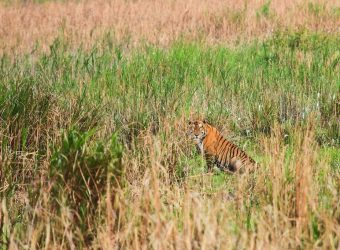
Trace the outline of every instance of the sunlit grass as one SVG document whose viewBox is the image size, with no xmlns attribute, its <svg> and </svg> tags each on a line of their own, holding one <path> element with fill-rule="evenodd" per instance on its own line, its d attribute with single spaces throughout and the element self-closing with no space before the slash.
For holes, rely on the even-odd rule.
<svg viewBox="0 0 340 250">
<path fill-rule="evenodd" d="M 20 56 L 14 58 L 3 56 L 0 61 L 0 192 L 2 203 L 0 211 L 0 240 L 4 250 L 9 247 L 67 248 L 89 246 L 96 248 L 114 246 L 125 248 L 209 248 L 226 246 L 248 248 L 256 244 L 257 248 L 275 247 L 292 248 L 339 247 L 339 144 L 339 90 L 340 86 L 339 61 L 339 36 L 302 32 L 278 32 L 265 41 L 256 41 L 234 47 L 179 40 L 167 48 L 145 45 L 137 49 L 126 50 L 119 46 L 98 43 L 90 51 L 74 50 L 59 38 L 52 44 L 49 52 L 36 57 Z M 261 166 L 258 172 L 249 176 L 228 175 L 215 170 L 213 174 L 205 173 L 205 163 L 186 136 L 186 122 L 193 117 L 205 117 L 223 132 L 225 136 L 249 153 Z"/>
</svg>

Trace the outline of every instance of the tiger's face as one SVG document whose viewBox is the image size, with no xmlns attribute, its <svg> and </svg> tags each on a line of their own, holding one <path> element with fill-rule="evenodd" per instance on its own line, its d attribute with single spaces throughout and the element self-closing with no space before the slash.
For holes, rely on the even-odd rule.
<svg viewBox="0 0 340 250">
<path fill-rule="evenodd" d="M 201 121 L 202 120 L 198 120 L 194 121 L 189 121 L 189 129 L 188 133 L 191 139 L 193 139 L 196 144 L 198 144 L 202 142 L 207 135 L 208 131 L 206 126 L 207 124 L 205 120 Z"/>
</svg>

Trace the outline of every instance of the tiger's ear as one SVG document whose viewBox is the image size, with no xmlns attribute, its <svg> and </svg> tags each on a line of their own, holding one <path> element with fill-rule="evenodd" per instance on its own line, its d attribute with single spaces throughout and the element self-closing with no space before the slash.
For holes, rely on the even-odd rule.
<svg viewBox="0 0 340 250">
<path fill-rule="evenodd" d="M 206 124 L 209 122 L 205 119 L 203 119 L 203 123 Z"/>
<path fill-rule="evenodd" d="M 189 120 L 188 123 L 190 126 L 192 123 L 192 121 Z"/>
</svg>

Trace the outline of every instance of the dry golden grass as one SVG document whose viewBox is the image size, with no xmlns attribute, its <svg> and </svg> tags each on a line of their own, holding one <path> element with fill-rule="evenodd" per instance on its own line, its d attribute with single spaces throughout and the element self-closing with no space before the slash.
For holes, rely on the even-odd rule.
<svg viewBox="0 0 340 250">
<path fill-rule="evenodd" d="M 294 29 L 302 27 L 316 31 L 338 32 L 340 24 L 339 15 L 339 1 L 334 0 L 324 1 L 289 0 L 285 1 L 275 0 L 271 2 L 253 0 L 249 1 L 217 0 L 164 1 L 160 0 L 150 1 L 128 1 L 120 0 L 115 1 L 101 0 L 91 1 L 49 2 L 41 4 L 29 3 L 0 4 L 0 53 L 19 53 L 32 51 L 37 45 L 46 51 L 55 38 L 60 36 L 74 46 L 82 45 L 86 48 L 91 46 L 109 32 L 115 39 L 119 43 L 128 41 L 131 46 L 143 41 L 165 46 L 180 37 L 188 39 L 203 39 L 209 42 L 231 43 L 268 36 L 274 30 L 287 28 Z"/>
<path fill-rule="evenodd" d="M 340 99 L 336 92 L 338 84 L 338 38 L 333 35 L 304 32 L 279 32 L 266 42 L 237 48 L 208 46 L 204 43 L 171 43 L 179 38 L 196 41 L 201 39 L 208 44 L 227 43 L 231 45 L 268 36 L 276 30 L 301 28 L 314 31 L 339 32 L 339 9 L 335 9 L 338 1 L 271 1 L 234 1 L 230 0 L 148 1 L 94 1 L 2 4 L 0 8 L 0 53 L 14 57 L 14 62 L 3 56 L 0 60 L 0 249 L 310 249 L 340 249 L 340 181 L 338 104 Z M 190 114 L 206 117 L 258 161 L 261 166 L 255 173 L 248 175 L 229 175 L 216 171 L 212 174 L 205 173 L 205 162 L 194 150 L 194 146 L 186 135 L 186 124 Z M 145 42 L 158 45 L 125 53 L 124 46 L 137 46 Z M 20 55 L 34 50 L 37 43 L 40 47 L 36 51 L 52 51 L 39 57 Z M 88 52 L 82 51 L 103 40 L 109 31 L 111 37 Z M 113 135 L 117 136 L 117 145 L 111 142 Z M 115 44 L 108 49 L 112 37 Z M 58 37 L 64 41 L 52 43 Z M 171 45 L 163 50 L 158 47 Z"/>
<path fill-rule="evenodd" d="M 282 143 L 282 135 L 279 126 L 271 137 L 262 139 L 264 154 L 268 156 L 268 165 L 264 164 L 256 174 L 256 186 L 251 188 L 252 176 L 238 176 L 226 183 L 220 191 L 208 193 L 213 176 L 205 174 L 190 177 L 180 184 L 171 185 L 167 166 L 162 165 L 166 156 L 160 152 L 168 152 L 169 145 L 163 143 L 149 132 L 140 138 L 140 146 L 145 148 L 145 159 L 149 159 L 145 166 L 127 154 L 124 161 L 128 169 L 128 183 L 125 188 L 116 190 L 117 194 L 115 205 L 111 204 L 109 196 L 112 187 L 108 187 L 106 200 L 101 201 L 103 220 L 92 226 L 97 235 L 89 248 L 98 249 L 233 249 L 296 249 L 302 247 L 309 249 L 321 247 L 331 249 L 339 245 L 340 229 L 335 218 L 325 210 L 319 208 L 315 195 L 320 187 L 316 180 L 321 171 L 329 171 L 328 166 L 322 170 L 322 162 L 314 162 L 317 147 L 310 128 L 297 129 L 296 134 L 297 138 L 294 159 L 286 168 L 293 173 L 300 163 L 307 168 L 302 177 L 297 176 L 296 183 L 303 182 L 305 188 L 309 188 L 308 193 L 299 189 L 299 184 L 287 182 L 283 172 L 285 147 Z M 31 236 L 21 242 L 17 238 L 12 238 L 11 247 L 19 247 L 18 243 L 30 245 L 33 249 L 36 245 L 52 249 L 75 248 L 84 239 L 72 225 L 73 220 L 68 209 L 62 212 L 59 224 L 51 226 L 49 222 L 49 214 L 45 211 L 46 205 L 41 200 L 41 205 L 34 210 L 35 226 L 31 226 Z M 320 242 L 312 243 L 313 231 L 309 223 L 315 219 L 324 229 Z M 183 140 L 169 143 L 179 149 L 188 148 L 190 143 Z M 2 211 L 5 224 L 9 224 L 6 218 L 7 211 L 6 204 L 3 204 Z M 235 187 L 234 196 L 229 198 L 228 185 Z M 305 197 L 302 209 L 298 203 L 298 197 Z M 54 237 L 63 233 L 63 241 L 55 241 Z M 328 189 L 337 194 L 336 185 Z M 250 220 L 249 229 L 245 225 Z M 337 201 L 334 196 L 334 208 Z M 50 199 L 47 193 L 46 200 Z M 314 180 L 313 185 L 308 185 Z M 165 125 L 163 131 L 167 130 Z"/>
</svg>

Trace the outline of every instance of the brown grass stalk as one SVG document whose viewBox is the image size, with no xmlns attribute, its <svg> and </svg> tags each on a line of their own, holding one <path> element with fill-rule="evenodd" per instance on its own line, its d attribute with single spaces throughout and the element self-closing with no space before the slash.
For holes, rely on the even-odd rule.
<svg viewBox="0 0 340 250">
<path fill-rule="evenodd" d="M 315 208 L 318 206 L 315 204 L 311 204 L 317 200 L 313 196 L 314 192 L 312 192 L 313 184 L 312 178 L 313 174 L 313 166 L 315 166 L 315 157 L 316 145 L 314 139 L 314 131 L 312 125 L 308 125 L 305 132 L 303 137 L 299 141 L 300 147 L 299 145 L 300 150 L 297 153 L 296 167 L 296 220 L 297 231 L 296 238 L 301 238 L 306 232 L 308 228 L 308 215 L 309 209 L 313 207 Z"/>
<path fill-rule="evenodd" d="M 166 1 L 129 1 L 119 0 L 115 1 L 102 0 L 98 1 L 83 1 L 49 2 L 42 4 L 36 4 L 31 2 L 6 4 L 0 4 L 0 54 L 22 53 L 33 52 L 37 46 L 45 51 L 49 49 L 50 44 L 58 37 L 69 43 L 71 47 L 83 46 L 88 49 L 95 43 L 102 39 L 104 35 L 109 33 L 115 43 L 127 43 L 132 46 L 145 42 L 166 46 L 178 38 L 193 39 L 202 39 L 209 43 L 234 43 L 268 36 L 277 29 L 297 29 L 301 26 L 314 31 L 331 32 L 339 32 L 340 20 L 333 10 L 339 7 L 339 2 L 334 0 L 327 1 L 315 0 L 311 1 L 299 0 L 280 1 L 276 0 L 270 2 L 268 11 L 264 10 L 267 1 L 231 1 L 214 0 Z"/>
</svg>

